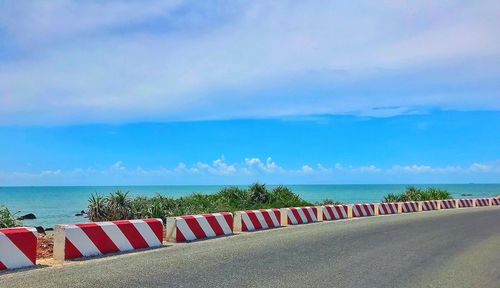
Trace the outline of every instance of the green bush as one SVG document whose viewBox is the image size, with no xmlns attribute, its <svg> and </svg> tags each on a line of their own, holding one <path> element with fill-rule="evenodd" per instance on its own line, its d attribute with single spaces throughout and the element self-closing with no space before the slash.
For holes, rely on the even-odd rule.
<svg viewBox="0 0 500 288">
<path fill-rule="evenodd" d="M 239 187 L 231 186 L 220 189 L 217 193 L 208 195 L 198 193 L 194 193 L 188 196 L 176 198 L 164 196 L 158 194 L 152 197 L 144 197 L 144 196 L 132 198 L 128 196 L 128 192 L 116 191 L 107 196 L 96 195 L 92 194 L 89 198 L 88 214 L 91 221 L 107 221 L 133 219 L 148 218 L 164 218 L 174 216 L 210 213 L 225 211 L 234 212 L 234 211 L 245 210 L 307 206 L 313 204 L 303 199 L 298 195 L 292 192 L 288 187 L 282 186 L 277 186 L 268 191 L 266 184 L 255 183 L 244 189 Z M 326 199 L 322 202 L 315 203 L 316 205 L 327 204 L 338 204 L 332 200 Z"/>
<path fill-rule="evenodd" d="M 16 213 L 12 213 L 8 208 L 2 205 L 0 205 L 0 228 L 9 228 L 21 226 L 21 222 L 17 220 Z"/>
<path fill-rule="evenodd" d="M 430 187 L 429 187 L 424 190 L 413 186 L 410 186 L 406 188 L 405 192 L 398 194 L 389 193 L 383 198 L 382 202 L 397 202 L 414 201 L 435 200 L 452 199 L 451 194 L 446 190 Z"/>
</svg>

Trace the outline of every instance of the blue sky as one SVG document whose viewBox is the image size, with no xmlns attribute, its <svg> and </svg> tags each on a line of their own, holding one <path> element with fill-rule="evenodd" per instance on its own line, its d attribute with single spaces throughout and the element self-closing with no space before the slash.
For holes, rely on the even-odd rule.
<svg viewBox="0 0 500 288">
<path fill-rule="evenodd" d="M 315 1 L 4 1 L 0 2 L 0 185 L 241 184 L 257 181 L 272 183 L 437 183 L 500 182 L 500 36 L 500 6 L 497 1 L 420 1 L 416 3 L 373 1 L 345 2 Z"/>
</svg>

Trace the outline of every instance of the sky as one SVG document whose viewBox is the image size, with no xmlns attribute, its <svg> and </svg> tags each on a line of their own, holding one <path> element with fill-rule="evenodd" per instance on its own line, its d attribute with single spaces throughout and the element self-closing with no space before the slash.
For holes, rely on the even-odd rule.
<svg viewBox="0 0 500 288">
<path fill-rule="evenodd" d="M 257 181 L 275 184 L 382 183 L 500 183 L 500 3 L 496 1 L 203 1 L 116 1 L 0 1 L 0 185 L 245 184 Z"/>
</svg>

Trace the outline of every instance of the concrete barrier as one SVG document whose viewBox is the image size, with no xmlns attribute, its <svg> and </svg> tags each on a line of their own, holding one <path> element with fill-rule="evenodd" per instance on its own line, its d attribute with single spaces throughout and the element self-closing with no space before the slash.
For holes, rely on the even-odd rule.
<svg viewBox="0 0 500 288">
<path fill-rule="evenodd" d="M 240 232 L 253 231 L 280 227 L 281 213 L 279 209 L 261 209 L 259 210 L 255 210 L 239 211 L 235 212 L 234 219 L 234 232 Z"/>
<path fill-rule="evenodd" d="M 181 242 L 197 240 L 225 235 L 229 235 L 233 234 L 233 217 L 232 213 L 226 212 L 219 213 L 195 215 L 191 215 L 167 218 L 167 226 L 166 237 L 168 241 Z"/>
<path fill-rule="evenodd" d="M 401 202 L 402 209 L 402 213 L 406 213 L 421 212 L 422 210 L 422 203 L 417 201 L 407 201 L 405 202 Z"/>
<path fill-rule="evenodd" d="M 281 226 L 295 225 L 300 224 L 312 223 L 313 222 L 322 221 L 322 210 L 320 206 L 309 206 L 307 207 L 300 207 L 284 208 L 280 209 L 281 211 Z"/>
<path fill-rule="evenodd" d="M 129 251 L 137 249 L 146 248 L 158 247 L 163 245 L 163 221 L 160 219 L 145 219 L 143 220 L 129 220 L 106 222 L 100 222 L 76 224 L 59 225 L 55 225 L 54 255 L 54 260 L 61 260 L 95 256 L 113 253 Z"/>
<path fill-rule="evenodd" d="M 377 205 L 373 203 L 364 203 L 362 204 L 354 204 L 352 205 L 352 209 L 353 217 L 360 217 L 377 216 L 378 214 L 378 205 Z"/>
<path fill-rule="evenodd" d="M 457 200 L 453 199 L 445 199 L 440 201 L 440 209 L 451 209 L 456 208 L 458 207 L 457 202 Z"/>
<path fill-rule="evenodd" d="M 381 215 L 395 214 L 402 213 L 402 207 L 401 203 L 379 203 L 378 206 L 378 214 Z"/>
<path fill-rule="evenodd" d="M 36 265 L 37 246 L 36 229 L 32 228 L 19 227 L 17 228 L 12 228 L 0 229 L 0 270 L 23 268 Z"/>
<path fill-rule="evenodd" d="M 458 202 L 458 207 L 460 208 L 473 207 L 475 206 L 475 202 L 474 199 L 460 199 L 456 202 Z"/>
<path fill-rule="evenodd" d="M 474 199 L 475 203 L 475 205 L 476 207 L 489 206 L 491 205 L 491 199 L 489 198 L 476 198 L 478 199 Z"/>
<path fill-rule="evenodd" d="M 440 210 L 440 200 L 427 200 L 425 201 L 421 201 L 422 211 Z"/>
<path fill-rule="evenodd" d="M 492 198 L 490 203 L 492 204 L 490 205 L 496 205 L 494 206 L 499 205 L 500 205 L 500 198 L 496 197 L 497 198 Z"/>
<path fill-rule="evenodd" d="M 351 218 L 352 216 L 352 205 L 343 204 L 341 205 L 325 205 L 321 207 L 322 209 L 322 220 L 326 221 L 344 219 Z"/>
</svg>

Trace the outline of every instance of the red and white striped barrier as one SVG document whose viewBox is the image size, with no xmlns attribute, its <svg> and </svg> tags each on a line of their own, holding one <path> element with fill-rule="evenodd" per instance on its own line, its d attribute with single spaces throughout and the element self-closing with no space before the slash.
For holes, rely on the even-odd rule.
<svg viewBox="0 0 500 288">
<path fill-rule="evenodd" d="M 372 203 L 365 203 L 363 204 L 353 204 L 352 209 L 353 217 L 361 217 L 374 216 L 378 215 L 378 209 L 377 205 L 376 205 Z"/>
<path fill-rule="evenodd" d="M 490 206 L 490 199 L 488 198 L 478 198 L 473 200 L 475 200 L 475 205 L 476 207 L 485 206 Z"/>
<path fill-rule="evenodd" d="M 319 221 L 319 216 L 318 212 L 321 213 L 321 209 L 315 206 L 310 206 L 306 207 L 281 208 L 281 224 L 282 226 L 302 224 L 311 223 Z"/>
<path fill-rule="evenodd" d="M 108 222 L 101 222 L 77 224 L 56 225 L 55 230 L 54 253 L 54 259 L 59 260 L 96 256 L 105 254 L 129 251 L 137 249 L 157 247 L 162 246 L 163 238 L 163 223 L 161 219 L 145 219 L 143 220 L 128 220 Z"/>
<path fill-rule="evenodd" d="M 439 200 L 426 200 L 421 202 L 422 207 L 422 211 L 438 210 L 439 208 Z"/>
<path fill-rule="evenodd" d="M 401 213 L 401 203 L 379 203 L 378 208 L 378 214 L 381 215 L 396 214 Z"/>
<path fill-rule="evenodd" d="M 457 208 L 457 201 L 452 199 L 445 199 L 440 201 L 440 209 L 448 209 Z"/>
<path fill-rule="evenodd" d="M 36 254 L 37 246 L 36 229 L 32 228 L 20 228 L 14 228 L 0 229 L 0 270 L 23 268 L 36 265 Z"/>
<path fill-rule="evenodd" d="M 216 237 L 223 235 L 229 235 L 233 234 L 233 217 L 232 213 L 226 212 L 219 212 L 221 213 L 216 213 L 196 215 L 191 215 L 175 217 L 167 219 L 167 240 L 171 241 L 180 242 L 190 241 Z"/>
<path fill-rule="evenodd" d="M 500 198 L 492 198 L 491 201 L 491 205 L 500 205 Z"/>
<path fill-rule="evenodd" d="M 239 211 L 235 212 L 234 219 L 234 232 L 247 231 L 253 231 L 280 227 L 281 213 L 279 209 L 263 209 L 259 210 L 255 210 Z"/>
<path fill-rule="evenodd" d="M 352 216 L 352 210 L 350 205 L 342 204 L 344 205 L 326 205 L 322 206 L 323 220 L 335 220 L 351 218 Z"/>
<path fill-rule="evenodd" d="M 419 202 L 415 201 L 409 201 L 405 202 L 402 202 L 402 211 L 403 213 L 407 213 L 420 212 L 421 210 L 421 206 Z"/>
<path fill-rule="evenodd" d="M 461 208 L 470 207 L 474 207 L 475 201 L 474 203 L 474 199 L 459 199 L 458 202 L 458 207 Z"/>
</svg>

